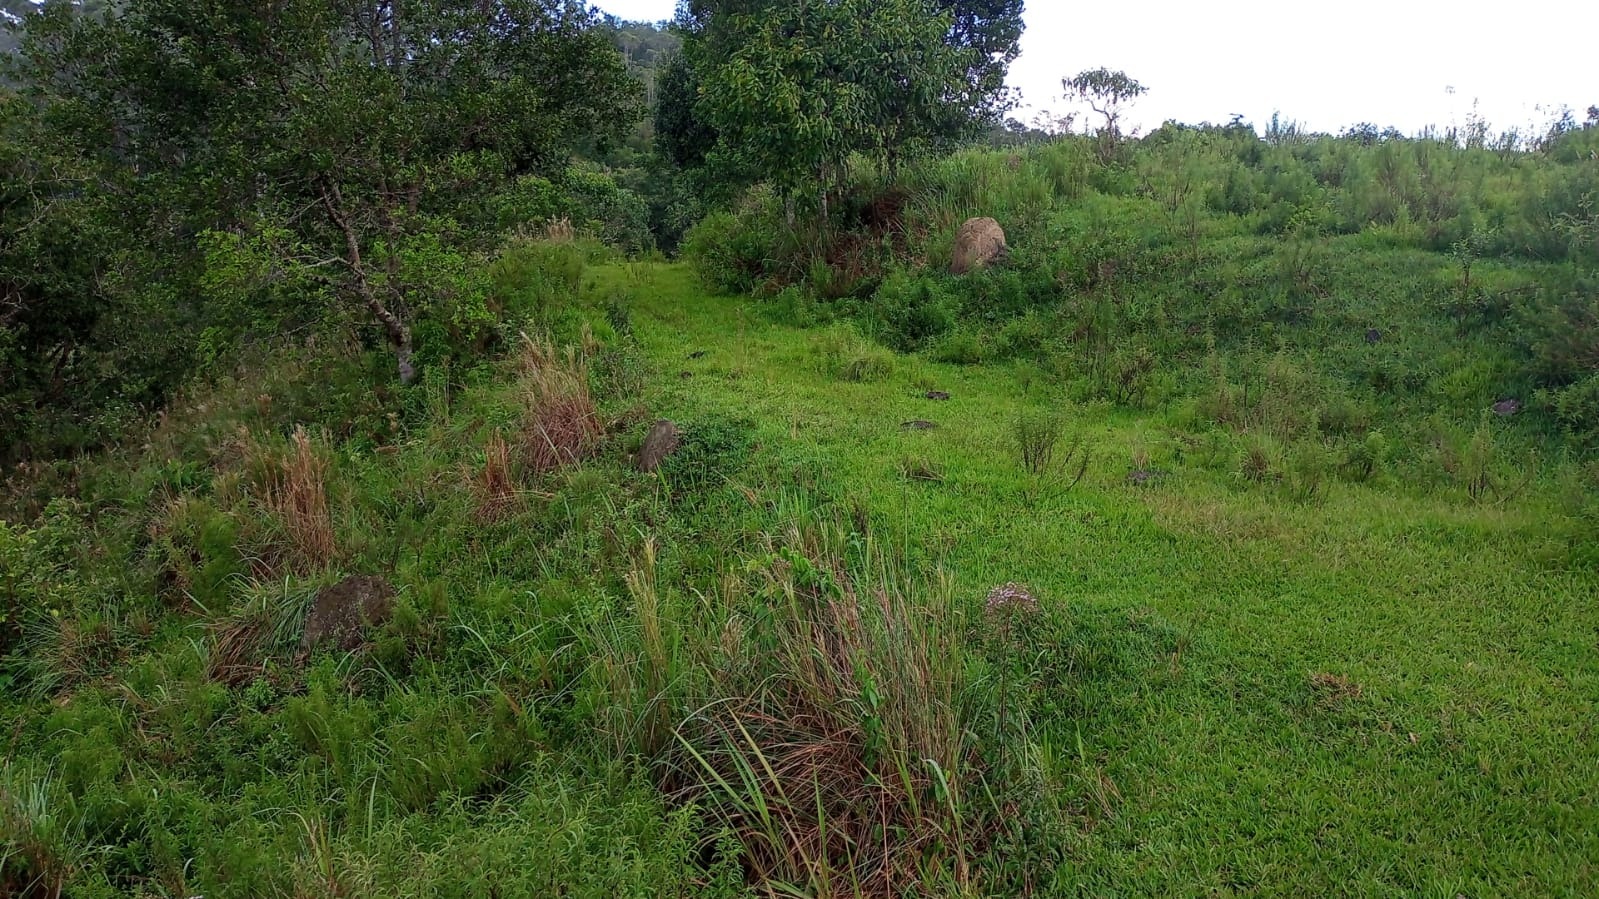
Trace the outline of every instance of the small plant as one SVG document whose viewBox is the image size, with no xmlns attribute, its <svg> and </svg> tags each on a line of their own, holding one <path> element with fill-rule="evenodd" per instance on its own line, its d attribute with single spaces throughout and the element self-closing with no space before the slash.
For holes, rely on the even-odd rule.
<svg viewBox="0 0 1599 899">
<path fill-rule="evenodd" d="M 1253 437 L 1246 441 L 1240 462 L 1239 473 L 1246 481 L 1259 484 L 1279 479 L 1276 449 L 1260 437 Z"/>
<path fill-rule="evenodd" d="M 1327 449 L 1317 441 L 1307 440 L 1295 446 L 1290 456 L 1287 477 L 1287 486 L 1292 497 L 1297 501 L 1307 503 L 1318 502 L 1325 498 L 1327 487 L 1327 475 L 1330 465 Z"/>
<path fill-rule="evenodd" d="M 1017 416 L 1013 431 L 1019 462 L 1029 481 L 1024 491 L 1030 503 L 1047 493 L 1070 491 L 1086 477 L 1091 459 L 1091 454 L 1082 435 L 1075 432 L 1068 436 L 1064 434 L 1063 419 L 1056 413 L 1024 413 Z"/>
<path fill-rule="evenodd" d="M 821 368 L 838 379 L 853 382 L 872 382 L 884 380 L 893 375 L 895 358 L 892 352 L 870 342 L 851 327 L 840 324 L 826 331 L 813 342 L 813 352 Z"/>
<path fill-rule="evenodd" d="M 906 457 L 900 461 L 901 476 L 906 480 L 918 482 L 941 483 L 945 480 L 942 466 L 927 457 Z"/>
</svg>

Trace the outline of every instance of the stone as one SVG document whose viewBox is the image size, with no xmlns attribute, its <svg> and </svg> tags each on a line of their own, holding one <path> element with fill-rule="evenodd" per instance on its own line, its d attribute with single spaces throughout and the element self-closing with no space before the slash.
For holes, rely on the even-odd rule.
<svg viewBox="0 0 1599 899">
<path fill-rule="evenodd" d="M 1003 261 L 1008 255 L 1005 233 L 996 220 L 984 217 L 970 219 L 962 225 L 956 237 L 951 268 L 951 274 L 959 275 Z"/>
<path fill-rule="evenodd" d="M 1381 342 L 1384 336 L 1381 330 L 1375 328 L 1371 328 L 1366 331 L 1365 338 L 1367 343 L 1373 345 Z"/>
<path fill-rule="evenodd" d="M 676 451 L 680 444 L 681 436 L 678 427 L 671 420 L 661 419 L 654 424 L 647 435 L 637 456 L 636 467 L 640 472 L 649 473 L 655 472 L 666 458 Z"/>
<path fill-rule="evenodd" d="M 366 629 L 386 623 L 392 614 L 395 589 L 382 577 L 357 575 L 320 589 L 305 620 L 301 646 L 302 651 L 331 647 L 346 651 L 358 649 L 363 644 Z"/>
<path fill-rule="evenodd" d="M 927 392 L 925 396 L 928 400 L 939 401 L 947 401 L 951 399 L 951 394 L 945 391 L 936 390 L 932 390 Z"/>
<path fill-rule="evenodd" d="M 908 430 L 925 431 L 937 429 L 938 425 L 934 422 L 923 420 L 904 421 L 901 425 L 902 429 Z"/>
<path fill-rule="evenodd" d="M 1512 398 L 1508 398 L 1495 403 L 1492 408 L 1495 414 L 1502 417 L 1509 417 L 1518 414 L 1522 408 L 1522 404 L 1520 400 Z"/>
</svg>

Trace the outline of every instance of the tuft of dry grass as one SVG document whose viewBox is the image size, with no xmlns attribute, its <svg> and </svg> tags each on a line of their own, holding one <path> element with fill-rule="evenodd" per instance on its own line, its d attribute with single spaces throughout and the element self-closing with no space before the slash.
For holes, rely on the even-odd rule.
<svg viewBox="0 0 1599 899">
<path fill-rule="evenodd" d="M 517 447 L 524 464 L 533 474 L 544 474 L 578 462 L 590 456 L 598 447 L 604 431 L 589 385 L 586 357 L 572 347 L 559 352 L 545 339 L 535 339 L 524 334 L 522 351 L 519 358 L 525 404 Z"/>
<path fill-rule="evenodd" d="M 338 555 L 327 490 L 330 466 L 303 426 L 296 426 L 286 453 L 267 450 L 252 442 L 247 450 L 248 464 L 260 503 L 279 522 L 290 563 L 298 573 L 309 574 L 324 570 Z"/>
<path fill-rule="evenodd" d="M 977 807 L 981 774 L 958 697 L 963 655 L 945 587 L 914 598 L 886 567 L 867 576 L 846 572 L 836 540 L 795 535 L 769 555 L 753 596 L 734 606 L 761 610 L 747 620 L 731 619 L 722 631 L 723 662 L 715 668 L 708 703 L 677 729 L 683 757 L 675 778 L 678 796 L 706 808 L 741 840 L 753 879 L 769 890 L 808 895 L 901 896 L 970 886 L 968 863 L 989 832 Z"/>
<path fill-rule="evenodd" d="M 519 498 L 514 481 L 510 446 L 497 428 L 491 435 L 485 447 L 483 465 L 476 478 L 475 486 L 478 499 L 476 517 L 481 521 L 490 523 L 500 521 L 516 509 Z"/>
<path fill-rule="evenodd" d="M 233 687 L 244 686 L 266 671 L 262 657 L 269 630 L 268 623 L 258 615 L 225 622 L 216 627 L 207 658 L 206 674 L 208 679 Z"/>
</svg>

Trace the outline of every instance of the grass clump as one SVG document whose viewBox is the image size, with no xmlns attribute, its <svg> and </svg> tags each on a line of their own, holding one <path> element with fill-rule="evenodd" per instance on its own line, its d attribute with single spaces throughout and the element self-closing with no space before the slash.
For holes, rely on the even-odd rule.
<svg viewBox="0 0 1599 899">
<path fill-rule="evenodd" d="M 518 362 L 521 373 L 520 387 L 524 404 L 517 443 L 522 462 L 532 474 L 543 475 L 585 459 L 597 449 L 604 431 L 590 388 L 585 357 L 573 346 L 559 352 L 545 339 L 535 339 L 524 334 Z"/>
<path fill-rule="evenodd" d="M 871 342 L 851 326 L 837 325 L 826 330 L 813 340 L 812 353 L 819 368 L 838 380 L 861 383 L 882 381 L 892 376 L 895 368 L 895 358 L 892 352 Z"/>
<path fill-rule="evenodd" d="M 747 567 L 751 579 L 736 606 L 745 610 L 708 688 L 708 701 L 677 730 L 683 757 L 677 769 L 679 797 L 699 803 L 739 839 L 757 882 L 767 889 L 822 895 L 888 896 L 966 888 L 987 827 L 981 811 L 981 775 L 960 696 L 965 650 L 947 584 L 918 588 L 898 579 L 870 549 L 866 572 L 849 572 L 843 562 L 841 533 L 792 533 Z"/>
</svg>

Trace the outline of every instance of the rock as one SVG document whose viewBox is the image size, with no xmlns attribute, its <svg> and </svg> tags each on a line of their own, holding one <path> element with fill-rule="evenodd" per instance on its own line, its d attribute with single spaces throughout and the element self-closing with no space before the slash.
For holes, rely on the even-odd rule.
<svg viewBox="0 0 1599 899">
<path fill-rule="evenodd" d="M 1521 400 L 1510 398 L 1495 403 L 1492 408 L 1495 414 L 1504 417 L 1509 417 L 1517 414 L 1521 411 L 1522 405 Z"/>
<path fill-rule="evenodd" d="M 680 446 L 680 432 L 673 421 L 662 419 L 654 424 L 646 437 L 637 456 L 636 467 L 640 472 L 649 473 L 656 471 L 664 460 Z"/>
<path fill-rule="evenodd" d="M 926 393 L 926 398 L 935 401 L 947 401 L 951 399 L 951 395 L 947 391 L 931 390 Z"/>
<path fill-rule="evenodd" d="M 961 226 L 956 238 L 951 269 L 952 274 L 961 275 L 1005 259 L 1008 253 L 1005 235 L 997 221 L 987 217 L 970 219 Z"/>
<path fill-rule="evenodd" d="M 384 578 L 373 576 L 352 576 L 319 590 L 311 609 L 305 620 L 301 647 L 303 651 L 330 646 L 347 651 L 360 648 L 366 628 L 384 624 L 392 614 L 395 590 Z"/>
<path fill-rule="evenodd" d="M 1382 341 L 1384 335 L 1379 329 L 1371 328 L 1366 331 L 1365 338 L 1367 343 L 1374 345 Z"/>
<path fill-rule="evenodd" d="M 934 422 L 923 420 L 904 421 L 901 425 L 902 429 L 908 430 L 925 431 L 937 429 L 938 425 Z"/>
</svg>

